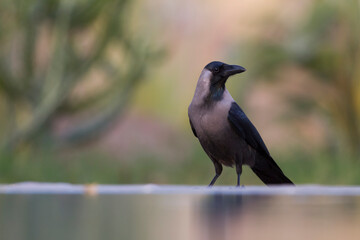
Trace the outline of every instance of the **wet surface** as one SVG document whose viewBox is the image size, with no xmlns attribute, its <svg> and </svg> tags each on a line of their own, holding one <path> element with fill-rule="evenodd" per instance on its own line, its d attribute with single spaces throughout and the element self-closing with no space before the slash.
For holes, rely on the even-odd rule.
<svg viewBox="0 0 360 240">
<path fill-rule="evenodd" d="M 203 187 L 169 186 L 101 186 L 91 185 L 86 187 L 79 185 L 26 185 L 0 186 L 0 239 L 77 239 L 81 240 L 104 239 L 217 239 L 360 239 L 360 196 L 357 187 L 332 187 L 312 186 L 292 188 L 247 187 L 243 188 L 221 187 L 211 189 Z"/>
</svg>

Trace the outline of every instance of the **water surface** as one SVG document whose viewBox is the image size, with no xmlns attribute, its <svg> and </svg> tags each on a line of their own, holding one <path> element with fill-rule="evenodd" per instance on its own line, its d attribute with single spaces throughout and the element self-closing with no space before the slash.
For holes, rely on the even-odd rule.
<svg viewBox="0 0 360 240">
<path fill-rule="evenodd" d="M 212 189 L 203 187 L 169 186 L 124 186 L 127 190 L 118 186 L 92 186 L 88 189 L 80 185 L 51 185 L 44 186 L 30 185 L 0 186 L 0 239 L 32 239 L 36 240 L 49 239 L 74 239 L 81 240 L 104 239 L 148 239 L 152 240 L 185 239 L 295 239 L 360 239 L 360 192 L 358 188 L 310 186 L 294 189 L 289 187 L 285 188 L 252 187 L 238 188 L 220 187 Z"/>
</svg>

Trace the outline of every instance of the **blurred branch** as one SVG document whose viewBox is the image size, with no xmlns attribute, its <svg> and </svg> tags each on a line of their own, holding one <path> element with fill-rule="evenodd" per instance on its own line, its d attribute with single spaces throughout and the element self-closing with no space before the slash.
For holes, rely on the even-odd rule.
<svg viewBox="0 0 360 240">
<path fill-rule="evenodd" d="M 54 55 L 53 55 L 49 65 L 48 72 L 43 83 L 44 85 L 39 99 L 39 103 L 33 110 L 33 115 L 30 121 L 22 128 L 18 129 L 6 143 L 5 146 L 12 148 L 21 140 L 25 141 L 29 139 L 34 133 L 38 131 L 40 127 L 44 125 L 45 121 L 49 119 L 50 115 L 54 113 L 55 109 L 59 106 L 65 96 L 64 94 L 65 88 L 63 78 L 65 63 L 65 53 L 64 49 L 66 44 L 67 39 L 65 34 L 68 29 L 69 23 L 69 14 L 61 14 L 55 26 L 55 38 L 56 40 L 54 48 Z M 61 8 L 66 6 L 60 5 Z"/>
<path fill-rule="evenodd" d="M 130 46 L 129 44 L 128 48 L 133 58 L 129 59 L 131 70 L 126 72 L 126 75 L 119 70 L 117 72 L 114 76 L 115 85 L 112 85 L 112 90 L 109 94 L 109 99 L 106 108 L 101 115 L 99 115 L 94 118 L 75 126 L 61 137 L 61 142 L 66 144 L 80 142 L 87 140 L 92 136 L 95 136 L 108 128 L 111 123 L 123 113 L 135 89 L 144 77 L 144 75 L 147 70 L 147 63 L 150 57 L 158 56 L 160 52 L 150 52 L 147 47 L 143 49 L 138 47 Z"/>
<path fill-rule="evenodd" d="M 0 59 L 0 89 L 6 94 L 8 98 L 13 98 L 18 95 L 20 95 L 20 90 L 15 87 L 12 83 L 14 82 L 13 78 L 11 77 L 8 70 L 7 71 L 7 67 L 2 59 Z"/>
<path fill-rule="evenodd" d="M 9 16 L 16 19 L 16 29 L 7 28 L 9 37 L 0 37 L 0 48 L 7 45 L 16 36 L 21 36 L 21 40 L 14 43 L 16 47 L 4 51 L 0 58 L 0 88 L 9 101 L 11 101 L 10 107 L 15 108 L 16 104 L 30 106 L 30 109 L 21 107 L 17 108 L 30 119 L 15 126 L 10 137 L 4 139 L 3 147 L 17 148 L 21 142 L 29 142 L 35 136 L 49 131 L 49 126 L 54 119 L 65 110 L 71 110 L 66 113 L 74 115 L 83 112 L 92 112 L 100 102 L 107 103 L 106 107 L 102 106 L 96 117 L 92 119 L 84 119 L 81 126 L 76 126 L 66 133 L 61 141 L 66 141 L 70 144 L 76 143 L 79 139 L 83 140 L 101 132 L 122 113 L 136 87 L 144 77 L 151 56 L 157 55 L 148 47 L 142 48 L 143 43 L 134 39 L 128 32 L 128 25 L 125 13 L 130 2 L 126 0 L 100 0 L 81 1 L 39 0 L 17 1 L 13 3 L 9 0 L 5 0 L 13 11 L 8 11 Z M 74 88 L 80 82 L 85 84 L 89 79 L 85 77 L 93 68 L 105 73 L 108 91 L 101 92 L 94 95 L 83 98 L 81 103 L 72 103 L 71 96 Z M 125 56 L 127 68 L 110 65 L 112 69 L 112 74 L 108 73 L 103 63 L 109 62 L 108 51 L 111 47 Z M 77 33 L 89 33 L 95 40 L 86 54 L 78 50 Z M 44 52 L 50 54 L 45 68 L 37 66 L 36 57 Z M 44 36 L 40 34 L 40 29 L 45 28 L 50 30 L 51 35 Z M 38 48 L 40 40 L 50 42 Z M 8 61 L 9 55 L 14 56 L 12 61 Z M 49 46 L 49 49 L 40 49 Z M 0 29 L 3 29 L 1 22 Z"/>
</svg>

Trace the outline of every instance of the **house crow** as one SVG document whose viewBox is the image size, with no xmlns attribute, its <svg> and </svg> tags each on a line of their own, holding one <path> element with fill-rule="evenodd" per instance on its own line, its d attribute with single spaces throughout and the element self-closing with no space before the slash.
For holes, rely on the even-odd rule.
<svg viewBox="0 0 360 240">
<path fill-rule="evenodd" d="M 194 134 L 198 139 L 202 147 L 214 164 L 216 173 L 209 186 L 213 185 L 222 172 L 222 165 L 233 167 L 235 166 L 237 174 L 237 186 L 240 186 L 240 176 L 242 172 L 242 165 L 246 165 L 250 166 L 254 173 L 267 185 L 276 184 L 293 184 L 284 174 L 277 164 L 275 163 L 257 130 L 239 106 L 234 100 L 226 88 L 225 84 L 228 78 L 233 75 L 244 72 L 245 68 L 235 65 L 229 65 L 218 61 L 214 61 L 205 66 L 200 75 L 197 84 L 194 96 L 188 109 L 188 113 L 191 127 Z"/>
</svg>

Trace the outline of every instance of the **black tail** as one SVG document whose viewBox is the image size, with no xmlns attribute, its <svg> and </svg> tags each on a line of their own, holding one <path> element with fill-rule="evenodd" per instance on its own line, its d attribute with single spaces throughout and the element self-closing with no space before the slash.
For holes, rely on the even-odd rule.
<svg viewBox="0 0 360 240">
<path fill-rule="evenodd" d="M 267 157 L 260 156 L 256 158 L 255 164 L 252 168 L 253 172 L 267 185 L 278 184 L 290 184 L 294 185 L 294 184 L 291 180 L 287 178 L 279 167 L 271 157 L 267 156 Z"/>
</svg>

